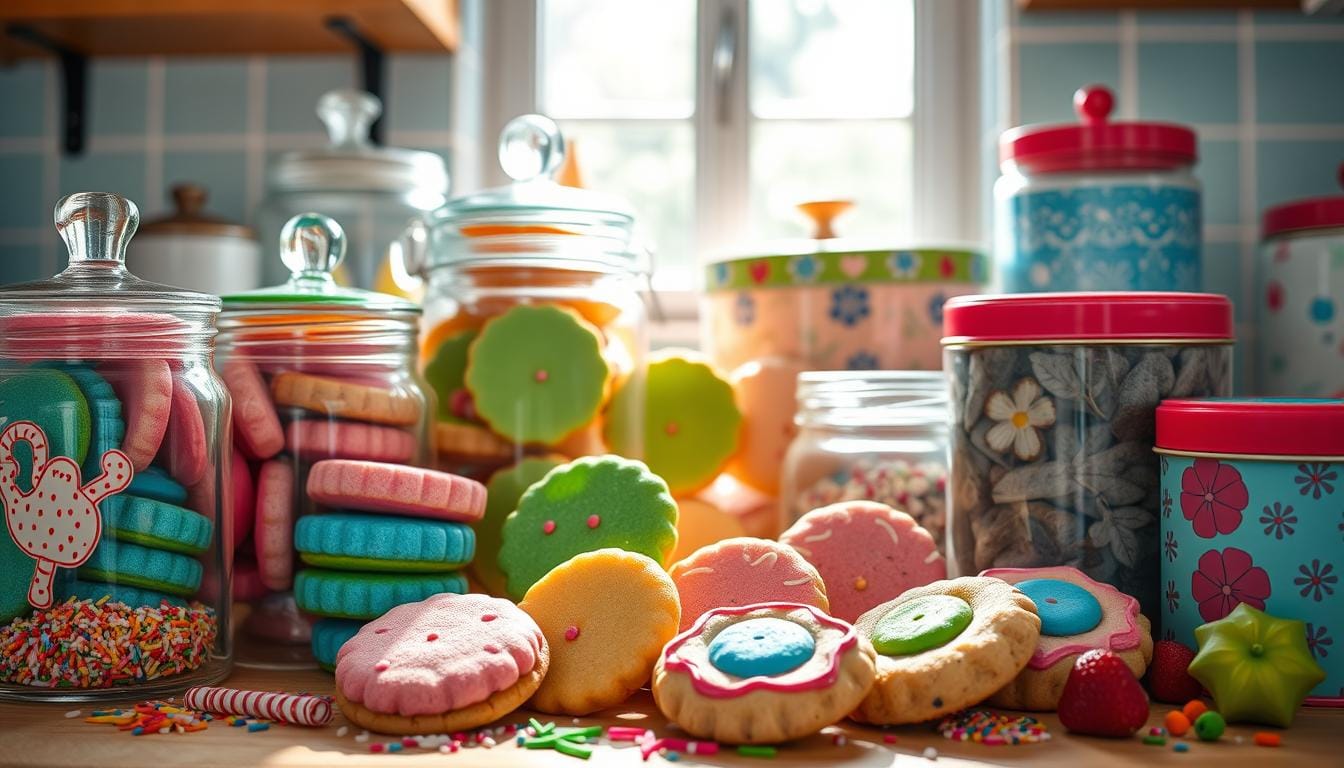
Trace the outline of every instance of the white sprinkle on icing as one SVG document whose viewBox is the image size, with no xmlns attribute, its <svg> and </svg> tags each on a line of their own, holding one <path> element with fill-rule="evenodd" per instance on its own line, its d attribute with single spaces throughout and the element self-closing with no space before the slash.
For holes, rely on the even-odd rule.
<svg viewBox="0 0 1344 768">
<path fill-rule="evenodd" d="M 707 566 L 703 566 L 695 568 L 683 572 L 680 577 L 684 578 L 702 573 L 707 574 L 711 574 L 715 572 L 714 568 Z"/>
<path fill-rule="evenodd" d="M 935 549 L 925 558 L 923 562 L 927 564 L 934 562 L 942 557 L 940 553 Z"/>
<path fill-rule="evenodd" d="M 769 563 L 767 567 L 773 567 L 778 559 L 778 554 L 773 551 L 768 551 L 763 553 L 754 561 L 749 563 L 749 567 L 756 567 L 767 561 Z"/>
<path fill-rule="evenodd" d="M 899 546 L 899 538 L 893 526 L 886 520 L 875 516 L 874 521 L 877 525 L 885 530 L 890 537 L 894 545 Z"/>
<path fill-rule="evenodd" d="M 811 577 L 805 576 L 797 579 L 787 580 L 783 582 L 783 586 L 799 586 L 805 584 L 811 583 L 812 581 Z"/>
<path fill-rule="evenodd" d="M 805 537 L 803 540 L 810 543 L 813 542 L 823 541 L 830 538 L 833 534 L 833 530 L 828 529 L 820 533 Z"/>
<path fill-rule="evenodd" d="M 805 558 L 810 558 L 812 555 L 811 549 L 795 544 L 791 545 L 797 552 Z"/>
</svg>

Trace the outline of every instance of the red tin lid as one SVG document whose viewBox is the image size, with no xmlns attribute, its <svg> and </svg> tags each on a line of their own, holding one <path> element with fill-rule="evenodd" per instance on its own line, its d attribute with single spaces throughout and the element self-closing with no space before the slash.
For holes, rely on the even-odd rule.
<svg viewBox="0 0 1344 768">
<path fill-rule="evenodd" d="M 1166 292 L 1081 292 L 962 296 L 949 299 L 944 306 L 944 345 L 980 342 L 1056 341 L 1061 342 L 1094 341 L 1170 341 L 1183 340 L 1229 342 L 1234 339 L 1232 305 L 1227 297 L 1213 294 Z"/>
<path fill-rule="evenodd" d="M 1159 122 L 1110 122 L 1108 118 L 1114 106 L 1114 98 L 1110 90 L 1100 85 L 1090 85 L 1075 91 L 1073 107 L 1081 122 L 1077 124 L 1054 124 L 1021 126 L 1004 132 L 1000 139 L 1000 160 L 1005 169 L 1012 166 L 1029 173 L 1055 173 L 1086 170 L 1144 169 L 1169 169 L 1193 165 L 1197 159 L 1196 136 L 1192 129 L 1178 124 Z"/>
<path fill-rule="evenodd" d="M 1162 402 L 1156 412 L 1156 445 L 1158 449 L 1203 453 L 1307 457 L 1344 457 L 1344 399 L 1248 398 L 1247 399 L 1167 400 Z"/>
<path fill-rule="evenodd" d="M 1263 213 L 1262 228 L 1262 238 L 1269 238 L 1285 232 L 1329 228 L 1344 228 L 1344 196 L 1325 196 L 1294 201 L 1269 208 Z M 1344 189 L 1344 163 L 1340 164 L 1337 173 L 1337 179 Z"/>
</svg>

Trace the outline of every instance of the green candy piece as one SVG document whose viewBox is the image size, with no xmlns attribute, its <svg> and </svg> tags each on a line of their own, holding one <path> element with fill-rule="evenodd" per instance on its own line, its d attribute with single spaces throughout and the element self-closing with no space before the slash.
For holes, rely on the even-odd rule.
<svg viewBox="0 0 1344 768">
<path fill-rule="evenodd" d="M 1204 711 L 1195 721 L 1193 727 L 1200 740 L 1207 741 L 1216 741 L 1224 734 L 1226 724 L 1224 718 L 1216 711 Z"/>
<path fill-rule="evenodd" d="M 83 463 L 88 451 L 91 432 L 91 416 L 88 403 L 75 379 L 63 372 L 51 369 L 33 368 L 14 372 L 0 382 L 0 425 L 7 425 L 17 421 L 31 421 L 43 430 L 50 444 L 49 455 L 69 457 L 78 464 Z M 14 457 L 20 466 L 16 481 L 21 491 L 26 493 L 32 489 L 32 452 L 27 442 L 15 444 Z"/>
<path fill-rule="evenodd" d="M 554 468 L 564 463 L 564 459 L 540 458 L 525 458 L 516 465 L 494 472 L 487 482 L 487 501 L 483 518 L 474 525 L 477 538 L 476 556 L 470 567 L 477 580 L 489 594 L 500 596 L 507 594 L 507 578 L 498 563 L 498 555 L 503 539 L 503 529 L 506 518 L 517 508 L 519 500 L 526 491 Z"/>
<path fill-rule="evenodd" d="M 602 404 L 609 369 L 602 355 L 598 332 L 575 313 L 557 307 L 520 305 L 486 323 L 470 347 L 465 382 L 479 416 L 498 434 L 519 443 L 555 444 L 591 421 Z"/>
<path fill-rule="evenodd" d="M 876 651 L 887 656 L 901 656 L 914 654 L 940 647 L 959 636 L 971 622 L 973 614 L 969 604 L 959 598 L 948 595 L 931 595 L 910 600 L 900 604 L 887 613 L 875 626 L 870 637 Z"/>
<path fill-rule="evenodd" d="M 477 331 L 473 329 L 447 338 L 439 344 L 424 370 L 424 378 L 437 394 L 437 420 L 442 422 L 459 423 L 469 423 L 453 411 L 453 401 L 454 395 L 465 388 L 465 376 L 468 364 L 470 346 L 477 336 Z"/>
</svg>

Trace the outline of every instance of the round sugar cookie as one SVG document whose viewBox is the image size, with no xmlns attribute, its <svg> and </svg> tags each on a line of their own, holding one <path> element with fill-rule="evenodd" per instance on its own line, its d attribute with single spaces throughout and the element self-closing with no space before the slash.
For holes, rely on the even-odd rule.
<svg viewBox="0 0 1344 768">
<path fill-rule="evenodd" d="M 766 358 L 744 364 L 733 371 L 730 377 L 736 403 L 742 414 L 741 444 L 738 451 L 726 467 L 726 471 L 742 482 L 766 494 L 778 496 L 780 488 L 780 477 L 786 451 L 798 431 L 795 423 L 797 376 L 807 368 L 799 362 L 784 358 Z"/>
<path fill-rule="evenodd" d="M 1066 566 L 1034 568 L 998 568 L 986 570 L 981 576 L 1000 579 L 1015 587 L 1034 602 L 1041 623 L 1039 640 L 1027 664 L 1014 679 L 988 699 L 993 706 L 1034 711 L 1055 711 L 1070 673 L 1080 654 L 1093 649 L 1108 650 L 1120 658 L 1138 679 L 1143 676 L 1153 655 L 1151 624 L 1139 611 L 1139 601 L 1108 584 L 1094 580 L 1078 569 Z"/>
<path fill-rule="evenodd" d="M 0 382 L 0 428 L 9 423 L 24 420 L 34 422 L 47 437 L 50 456 L 65 456 L 80 464 L 84 462 L 90 446 L 91 417 L 88 403 L 76 380 L 66 372 L 45 368 L 29 368 L 8 373 Z M 33 470 L 31 448 L 26 441 L 17 442 L 12 456 L 19 466 L 15 482 L 24 493 L 31 491 Z"/>
<path fill-rule="evenodd" d="M 130 483 L 124 491 L 129 494 L 152 499 L 180 506 L 184 505 L 188 498 L 188 493 L 186 488 L 171 478 L 162 468 L 151 466 L 139 471 L 135 472 Z"/>
<path fill-rule="evenodd" d="M 302 568 L 295 577 L 293 590 L 297 606 L 305 612 L 325 617 L 369 620 L 377 618 L 397 606 L 422 600 L 441 593 L 465 593 L 469 587 L 460 573 L 378 573 L 341 571 L 315 568 Z"/>
<path fill-rule="evenodd" d="M 528 589 L 554 567 L 580 553 L 613 546 L 646 555 L 662 565 L 675 546 L 677 507 L 664 482 L 640 462 L 615 456 L 585 457 L 555 468 L 523 494 L 514 513 L 506 519 L 498 561 L 507 578 L 508 593 L 514 600 L 521 599 Z"/>
<path fill-rule="evenodd" d="M 138 497 L 123 493 L 104 498 L 100 506 L 103 529 L 119 539 L 152 548 L 188 554 L 200 554 L 208 549 L 213 533 L 213 525 L 207 518 L 189 509 L 148 498 Z"/>
<path fill-rule="evenodd" d="M 516 508 L 524 492 L 553 469 L 566 461 L 563 456 L 526 458 L 511 467 L 498 470 L 490 476 L 486 485 L 486 505 L 483 518 L 475 525 L 477 537 L 477 550 L 470 567 L 472 574 L 485 590 L 492 595 L 503 596 L 507 595 L 507 578 L 499 565 L 498 558 L 503 538 L 503 527 L 506 519 Z"/>
<path fill-rule="evenodd" d="M 409 391 L 387 386 L 371 386 L 351 380 L 287 371 L 272 376 L 270 387 L 275 403 L 329 416 L 363 422 L 396 426 L 408 426 L 416 424 L 420 420 L 422 408 L 420 399 Z"/>
<path fill-rule="evenodd" d="M 305 563 L 319 567 L 353 571 L 390 572 L 445 572 L 457 570 L 471 560 L 475 547 L 475 537 L 470 527 L 460 523 L 372 514 L 339 512 L 304 516 L 298 520 L 294 533 L 294 546 Z"/>
<path fill-rule="evenodd" d="M 669 573 L 677 587 L 681 605 L 681 630 L 686 630 L 702 615 L 714 608 L 772 602 L 798 603 L 829 611 L 829 603 L 823 581 L 817 570 L 792 548 L 771 540 L 742 537 L 724 540 L 702 548 L 670 567 Z"/>
<path fill-rule="evenodd" d="M 397 607 L 361 628 L 338 652 L 335 675 L 337 704 L 352 723 L 376 732 L 408 735 L 465 731 L 485 725 L 511 712 L 533 694 L 548 671 L 549 652 L 545 637 L 534 621 L 510 602 L 481 595 L 454 595 L 448 594 Z"/>
<path fill-rule="evenodd" d="M 232 540 L 235 549 L 243 543 L 253 532 L 255 519 L 256 492 L 251 468 L 241 452 L 235 448 L 232 458 L 231 474 L 233 507 L 232 512 L 233 527 Z"/>
<path fill-rule="evenodd" d="M 246 360 L 231 359 L 221 367 L 220 374 L 233 399 L 232 423 L 237 446 L 246 455 L 252 458 L 263 460 L 271 458 L 284 447 L 284 433 L 270 395 L 270 390 L 256 365 Z"/>
<path fill-rule="evenodd" d="M 551 656 L 550 670 L 528 705 L 542 712 L 580 716 L 620 704 L 647 682 L 664 645 L 676 634 L 679 623 L 679 605 L 675 586 L 660 564 L 645 556 L 620 549 L 609 548 L 580 554 L 554 568 L 528 590 L 519 607 L 533 618 L 546 636 Z"/>
<path fill-rule="evenodd" d="M 495 433 L 521 443 L 554 444 L 593 419 L 603 403 L 609 371 L 601 351 L 599 332 L 574 312 L 554 306 L 519 305 L 487 322 L 470 346 L 465 383 L 474 400 L 476 411 Z"/>
<path fill-rule="evenodd" d="M 81 579 L 129 586 L 187 597 L 192 596 L 201 584 L 203 570 L 200 562 L 189 556 L 105 537 L 101 539 L 89 558 L 78 570 Z"/>
<path fill-rule="evenodd" d="M 400 463 L 411 462 L 418 448 L 415 435 L 403 429 L 359 422 L 300 419 L 288 423 L 285 428 L 286 436 L 286 450 L 306 463 L 335 458 Z"/>
<path fill-rule="evenodd" d="M 857 721 L 879 725 L 889 725 L 922 722 L 978 704 L 1012 680 L 1028 661 L 1039 637 L 1040 620 L 1030 599 L 998 578 L 964 577 L 913 588 L 863 614 L 854 625 L 861 637 L 868 638 L 877 652 L 877 679 L 871 692 L 850 716 Z"/>
<path fill-rule="evenodd" d="M 167 362 L 160 359 L 143 358 L 104 362 L 99 367 L 99 371 L 111 385 L 122 404 L 126 435 L 121 449 L 130 459 L 136 472 L 142 472 L 158 453 L 166 434 L 173 405 L 174 384 L 172 372 Z"/>
<path fill-rule="evenodd" d="M 82 600 L 87 599 L 96 602 L 105 598 L 110 602 L 120 602 L 132 607 L 148 606 L 159 607 L 165 602 L 174 607 L 186 607 L 187 603 L 183 598 L 148 589 L 142 589 L 124 584 L 110 584 L 93 581 L 86 581 L 75 579 L 70 584 L 65 596 Z"/>
<path fill-rule="evenodd" d="M 643 411 L 628 406 L 624 400 L 638 395 L 629 383 L 615 393 L 606 423 L 605 435 L 614 452 L 624 455 L 639 455 L 640 449 L 651 470 L 664 479 L 673 493 L 680 495 L 693 493 L 713 481 L 738 449 L 741 415 L 735 403 L 732 388 L 708 364 L 677 356 L 666 356 L 649 363 L 644 383 L 645 407 Z M 643 416 L 643 430 L 631 430 L 625 419 Z M 629 435 L 643 434 L 643 446 L 629 444 Z"/>
<path fill-rule="evenodd" d="M 724 512 L 709 502 L 694 498 L 677 498 L 678 510 L 677 528 L 678 534 L 677 546 L 669 558 L 669 562 L 677 562 L 689 556 L 699 549 L 729 538 L 745 537 L 749 535 L 739 516 Z"/>
<path fill-rule="evenodd" d="M 306 487 L 309 498 L 320 504 L 368 512 L 378 512 L 456 522 L 473 522 L 481 518 L 486 505 L 486 488 L 477 481 L 444 472 L 395 464 L 348 460 L 325 460 L 313 464 L 309 472 Z"/>
<path fill-rule="evenodd" d="M 366 622 L 346 619 L 322 618 L 313 623 L 311 631 L 311 647 L 314 659 L 321 668 L 329 672 L 334 672 L 336 665 L 336 658 L 340 649 L 345 643 L 356 635 Z"/>
<path fill-rule="evenodd" d="M 476 329 L 470 329 L 442 339 L 426 357 L 427 361 L 422 374 L 437 396 L 437 420 L 441 422 L 466 423 L 454 407 L 455 399 L 466 394 L 465 383 L 469 347 L 477 335 Z"/>
<path fill-rule="evenodd" d="M 293 464 L 286 458 L 277 458 L 266 462 L 261 466 L 256 484 L 257 497 L 253 535 L 254 549 L 262 581 L 269 590 L 281 591 L 289 589 L 293 583 L 293 534 L 295 522 L 296 489 Z"/>
<path fill-rule="evenodd" d="M 850 625 L 809 605 L 789 603 L 764 603 L 746 606 L 717 608 L 702 615 L 694 625 L 668 643 L 655 667 L 651 688 L 659 710 L 692 736 L 729 743 L 773 743 L 803 738 L 843 719 L 867 694 L 874 680 L 874 650 Z"/>
<path fill-rule="evenodd" d="M 883 504 L 867 501 L 850 501 L 819 508 L 804 515 L 779 537 L 780 542 L 792 547 L 817 568 L 825 584 L 832 615 L 851 622 L 870 609 L 895 597 L 909 589 L 947 578 L 946 564 L 930 534 L 908 515 Z"/>
<path fill-rule="evenodd" d="M 162 456 L 160 461 L 166 465 L 170 474 L 185 486 L 191 486 L 200 482 L 208 468 L 208 448 L 204 419 L 197 399 L 183 376 L 174 376 L 173 381 L 170 414 L 165 444 L 161 449 Z"/>
<path fill-rule="evenodd" d="M 439 421 L 435 426 L 436 447 L 440 458 L 457 459 L 475 463 L 505 463 L 514 459 L 516 449 L 513 443 L 480 426 Z"/>
</svg>

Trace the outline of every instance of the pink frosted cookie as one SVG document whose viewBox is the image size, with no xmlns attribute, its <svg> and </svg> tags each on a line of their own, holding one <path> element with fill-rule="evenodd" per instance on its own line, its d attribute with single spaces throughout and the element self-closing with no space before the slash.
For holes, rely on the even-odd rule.
<svg viewBox="0 0 1344 768">
<path fill-rule="evenodd" d="M 243 543 L 252 532 L 254 524 L 256 497 L 255 488 L 249 464 L 239 451 L 235 448 L 232 459 L 232 498 L 233 532 L 232 541 L 235 548 Z"/>
<path fill-rule="evenodd" d="M 174 392 L 173 377 L 171 370 L 165 361 L 156 359 L 131 359 L 106 363 L 99 367 L 99 371 L 111 385 L 121 403 L 125 429 L 122 450 L 131 460 L 135 471 L 139 472 L 147 467 L 158 452 L 169 424 Z"/>
<path fill-rule="evenodd" d="M 174 376 L 172 387 L 170 417 L 168 422 L 167 439 L 163 449 L 165 462 L 170 474 L 179 482 L 186 486 L 192 486 L 201 481 L 208 468 L 208 450 L 205 426 L 197 399 L 182 376 Z"/>
<path fill-rule="evenodd" d="M 825 584 L 832 615 L 851 622 L 870 609 L 896 597 L 906 590 L 946 578 L 946 564 L 930 534 L 906 514 L 879 503 L 867 501 L 850 501 L 819 508 L 806 514 L 780 536 L 780 541 L 794 548 L 819 571 Z"/>
<path fill-rule="evenodd" d="M 549 650 L 543 633 L 532 619 L 511 602 L 478 594 L 439 594 L 420 602 L 400 605 L 361 628 L 338 652 L 335 671 L 336 701 L 350 721 L 372 731 L 395 734 L 447 733 L 472 729 L 491 722 L 518 708 L 539 686 L 549 666 Z"/>
<path fill-rule="evenodd" d="M 794 421 L 796 409 L 796 378 L 806 367 L 786 358 L 767 358 L 742 365 L 732 373 L 730 380 L 743 421 L 739 450 L 727 467 L 728 473 L 755 489 L 774 496 L 779 494 L 781 468 L 785 453 L 797 430 Z"/>
<path fill-rule="evenodd" d="M 262 583 L 269 589 L 279 591 L 289 589 L 293 582 L 293 542 L 295 494 L 294 472 L 289 459 L 279 458 L 262 464 L 256 484 L 257 496 L 255 511 L 254 546 Z"/>
<path fill-rule="evenodd" d="M 257 459 L 269 459 L 283 448 L 285 438 L 266 383 L 257 367 L 249 362 L 241 360 L 231 360 L 222 367 L 221 375 L 233 398 L 233 415 L 232 420 L 236 444 L 247 456 Z"/>
<path fill-rule="evenodd" d="M 253 602 L 265 596 L 269 591 L 262 582 L 257 562 L 250 555 L 240 556 L 234 562 L 231 584 L 232 588 L 231 597 L 234 602 Z"/>
<path fill-rule="evenodd" d="M 681 604 L 680 631 L 686 630 L 703 614 L 715 608 L 770 602 L 788 602 L 809 605 L 828 611 L 829 604 L 822 578 L 815 568 L 790 547 L 765 539 L 740 537 L 728 539 L 700 549 L 670 567 L 669 572 L 677 588 Z"/>
<path fill-rule="evenodd" d="M 1139 612 L 1139 602 L 1108 584 L 1095 581 L 1076 568 L 1059 566 L 1036 568 L 999 568 L 986 570 L 980 575 L 1002 580 L 1014 586 L 1035 604 L 1040 620 L 1040 635 L 1034 654 L 1015 679 L 989 699 L 990 704 L 1003 708 L 1048 711 L 1055 711 L 1075 660 L 1084 652 L 1094 649 L 1109 650 L 1121 658 L 1137 678 L 1144 674 L 1153 652 L 1150 621 Z"/>
<path fill-rule="evenodd" d="M 325 505 L 369 512 L 381 512 L 468 523 L 478 521 L 485 511 L 486 488 L 479 482 L 452 474 L 426 469 L 367 461 L 343 460 L 326 460 L 314 463 L 308 476 L 307 493 L 313 501 Z"/>
<path fill-rule="evenodd" d="M 291 422 L 286 427 L 286 448 L 304 462 L 335 458 L 389 462 L 409 462 L 415 455 L 417 446 L 414 434 L 400 429 L 363 423 L 303 419 Z"/>
</svg>

